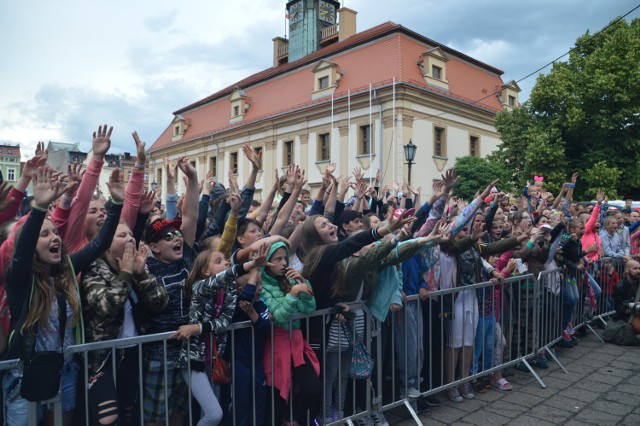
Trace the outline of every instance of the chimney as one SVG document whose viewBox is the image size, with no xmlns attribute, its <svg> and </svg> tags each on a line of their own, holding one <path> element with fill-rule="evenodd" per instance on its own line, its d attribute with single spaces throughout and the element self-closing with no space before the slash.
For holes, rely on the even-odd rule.
<svg viewBox="0 0 640 426">
<path fill-rule="evenodd" d="M 339 41 L 346 39 L 356 34 L 356 18 L 357 12 L 351 9 L 343 7 L 338 10 L 339 18 Z"/>
<path fill-rule="evenodd" d="M 288 58 L 288 48 L 289 40 L 281 37 L 277 37 L 273 39 L 274 44 L 273 59 L 273 66 L 276 67 L 281 64 L 286 63 Z"/>
</svg>

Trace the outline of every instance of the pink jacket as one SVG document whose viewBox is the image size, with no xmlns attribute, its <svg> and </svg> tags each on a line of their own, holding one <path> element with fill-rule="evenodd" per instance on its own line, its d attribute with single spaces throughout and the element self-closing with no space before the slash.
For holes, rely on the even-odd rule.
<svg viewBox="0 0 640 426">
<path fill-rule="evenodd" d="M 62 207 L 57 207 L 51 215 L 51 219 L 58 229 L 59 234 L 63 240 L 69 253 L 73 253 L 78 251 L 84 247 L 89 241 L 86 236 L 84 222 L 92 196 L 98 182 L 100 173 L 105 162 L 92 159 L 82 177 L 80 185 L 72 202 L 69 213 L 64 212 Z"/>
<path fill-rule="evenodd" d="M 139 170 L 134 168 L 130 175 L 125 192 L 125 201 L 120 219 L 126 222 L 126 223 L 132 231 L 135 229 L 140 202 L 144 186 L 144 178 L 145 174 L 144 170 Z"/>
<path fill-rule="evenodd" d="M 594 244 L 597 244 L 599 250 L 597 250 L 584 256 L 591 261 L 598 261 L 600 249 L 602 245 L 601 238 L 594 230 L 596 222 L 599 218 L 600 210 L 600 203 L 597 203 L 595 206 L 589 219 L 585 225 L 585 230 L 583 235 L 581 238 L 581 242 L 583 250 L 585 250 Z"/>
</svg>

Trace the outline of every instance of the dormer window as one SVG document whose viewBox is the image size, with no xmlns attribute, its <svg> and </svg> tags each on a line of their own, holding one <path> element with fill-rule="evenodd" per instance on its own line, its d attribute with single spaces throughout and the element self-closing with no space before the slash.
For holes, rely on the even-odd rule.
<svg viewBox="0 0 640 426">
<path fill-rule="evenodd" d="M 173 130 L 172 133 L 172 141 L 174 142 L 179 141 L 183 137 L 187 130 L 190 124 L 190 119 L 187 119 L 181 115 L 174 116 L 174 119 L 172 125 Z"/>
<path fill-rule="evenodd" d="M 232 93 L 230 99 L 231 105 L 230 118 L 229 122 L 230 124 L 242 121 L 246 113 L 251 105 L 251 98 L 247 96 L 245 92 L 241 88 L 236 87 Z"/>
<path fill-rule="evenodd" d="M 436 47 L 423 53 L 417 64 L 420 69 L 427 84 L 443 90 L 449 90 L 446 69 L 446 63 L 448 62 L 448 58 L 440 48 Z"/>
<path fill-rule="evenodd" d="M 340 67 L 336 64 L 323 60 L 321 60 L 312 70 L 315 76 L 314 81 L 315 81 L 311 99 L 316 99 L 333 94 L 339 83 L 339 81 L 342 76 Z"/>
<path fill-rule="evenodd" d="M 504 109 L 510 110 L 519 106 L 518 94 L 521 90 L 515 81 L 512 80 L 502 86 L 502 91 L 498 93 L 498 97 Z"/>
</svg>

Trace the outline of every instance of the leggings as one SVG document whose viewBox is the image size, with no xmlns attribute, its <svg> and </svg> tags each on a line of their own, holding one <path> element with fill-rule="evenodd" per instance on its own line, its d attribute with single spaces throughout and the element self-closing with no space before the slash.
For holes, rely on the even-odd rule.
<svg viewBox="0 0 640 426">
<path fill-rule="evenodd" d="M 197 424 L 197 426 L 216 426 L 221 422 L 223 414 L 221 407 L 213 391 L 213 389 L 206 373 L 191 369 L 190 389 L 193 395 L 200 405 L 202 412 L 202 417 Z M 188 369 L 182 367 L 181 372 L 184 382 L 189 383 L 189 374 Z"/>
<path fill-rule="evenodd" d="M 318 377 L 312 364 L 305 355 L 305 364 L 293 368 L 292 374 L 293 398 L 291 409 L 293 413 L 293 419 L 301 425 L 314 425 L 314 418 L 318 412 L 322 398 L 322 385 Z M 275 400 L 273 404 L 274 410 L 275 425 L 281 425 L 284 420 L 290 420 L 290 408 L 286 401 L 280 396 L 279 392 L 276 388 L 273 393 L 275 396 Z M 307 410 L 311 419 L 307 422 Z M 271 388 L 268 394 L 272 394 Z"/>
</svg>

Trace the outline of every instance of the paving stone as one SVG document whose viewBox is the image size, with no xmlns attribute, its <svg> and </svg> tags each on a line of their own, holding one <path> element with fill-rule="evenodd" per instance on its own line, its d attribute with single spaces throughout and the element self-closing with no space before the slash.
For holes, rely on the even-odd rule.
<svg viewBox="0 0 640 426">
<path fill-rule="evenodd" d="M 527 415 L 533 416 L 539 419 L 551 422 L 557 424 L 568 419 L 576 414 L 578 412 L 575 410 L 568 410 L 564 408 L 558 408 L 550 406 L 547 404 L 540 404 L 527 412 Z"/>
<path fill-rule="evenodd" d="M 544 398 L 548 398 L 554 395 L 559 392 L 559 389 L 547 386 L 545 389 L 539 386 L 528 386 L 518 389 L 514 389 L 514 392 L 521 392 L 532 395 L 537 396 Z"/>
<path fill-rule="evenodd" d="M 615 387 L 615 391 L 633 395 L 637 395 L 638 393 L 638 385 L 623 383 L 624 384 L 620 384 Z"/>
<path fill-rule="evenodd" d="M 611 391 L 607 392 L 602 397 L 606 400 L 616 402 L 621 404 L 630 406 L 635 407 L 640 405 L 640 396 L 636 393 L 632 393 L 634 394 L 620 392 L 616 390 Z M 640 424 L 640 419 L 638 421 Z"/>
<path fill-rule="evenodd" d="M 510 419 L 508 417 L 502 416 L 485 410 L 481 410 L 470 414 L 463 418 L 462 421 L 466 421 L 475 425 L 483 426 L 488 424 L 493 425 L 501 425 L 509 423 Z"/>
<path fill-rule="evenodd" d="M 564 376 L 567 376 L 563 374 L 562 376 L 551 377 L 547 377 L 545 381 L 546 386 L 551 388 L 560 389 L 564 389 L 572 385 L 572 382 L 565 379 Z"/>
<path fill-rule="evenodd" d="M 533 425 L 540 426 L 553 426 L 557 424 L 557 423 L 545 421 L 528 415 L 523 415 L 511 420 L 509 423 L 510 426 L 529 426 Z"/>
<path fill-rule="evenodd" d="M 487 403 L 476 398 L 468 400 L 466 399 L 461 403 L 456 403 L 456 408 L 466 412 L 472 412 L 481 409 L 487 405 Z"/>
<path fill-rule="evenodd" d="M 598 393 L 589 391 L 582 389 L 567 388 L 557 395 L 572 399 L 580 401 L 584 403 L 589 403 L 595 400 L 602 395 Z"/>
<path fill-rule="evenodd" d="M 569 412 L 577 413 L 588 404 L 574 398 L 570 398 L 562 396 L 557 395 L 545 401 L 544 406 L 549 406 L 561 409 L 565 409 Z"/>
<path fill-rule="evenodd" d="M 528 408 L 520 405 L 513 404 L 509 402 L 505 401 L 497 401 L 489 405 L 485 406 L 485 410 L 501 415 L 512 418 L 515 418 L 523 414 Z"/>
<path fill-rule="evenodd" d="M 591 391 L 596 391 L 600 393 L 609 391 L 614 385 L 604 383 L 600 383 L 585 379 L 575 383 L 575 388 Z"/>
<path fill-rule="evenodd" d="M 500 400 L 511 403 L 517 405 L 530 408 L 535 406 L 544 401 L 544 398 L 528 394 L 517 392 L 513 392 Z"/>
<path fill-rule="evenodd" d="M 589 380 L 615 385 L 619 383 L 623 380 L 623 378 L 598 372 L 597 372 L 587 376 Z"/>
<path fill-rule="evenodd" d="M 484 393 L 482 393 L 476 394 L 476 399 L 487 402 L 491 402 L 496 401 L 502 398 L 509 393 L 507 392 L 503 392 L 491 389 Z"/>
<path fill-rule="evenodd" d="M 629 363 L 617 360 L 615 360 L 609 365 L 613 368 L 615 368 L 625 370 L 630 370 L 636 367 L 634 364 Z"/>
<path fill-rule="evenodd" d="M 602 411 L 598 409 L 591 408 L 587 408 L 576 415 L 575 420 L 579 422 L 586 422 L 593 423 L 599 425 L 614 425 L 618 424 L 625 414 L 617 415 Z"/>
<path fill-rule="evenodd" d="M 565 423 L 563 423 L 563 426 L 584 426 L 585 424 L 588 425 L 597 425 L 597 423 L 594 423 L 583 420 L 581 421 L 574 420 L 570 420 Z"/>
<path fill-rule="evenodd" d="M 425 415 L 430 419 L 442 422 L 446 424 L 450 424 L 454 423 L 458 424 L 458 420 L 467 415 L 468 413 L 459 409 L 448 406 L 444 407 L 444 406 L 437 410 L 433 410 Z"/>
<path fill-rule="evenodd" d="M 597 410 L 622 417 L 629 413 L 629 407 L 623 404 L 618 403 L 611 401 L 599 400 L 594 402 L 591 406 L 592 409 L 597 409 Z"/>
<path fill-rule="evenodd" d="M 626 417 L 619 423 L 620 425 L 631 426 L 637 426 L 639 421 L 638 417 L 637 415 L 632 413 L 633 414 L 630 414 Z"/>
</svg>

